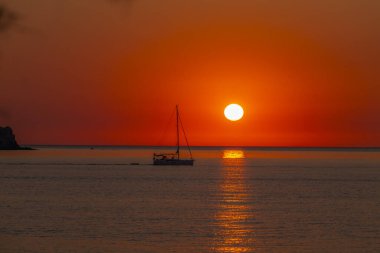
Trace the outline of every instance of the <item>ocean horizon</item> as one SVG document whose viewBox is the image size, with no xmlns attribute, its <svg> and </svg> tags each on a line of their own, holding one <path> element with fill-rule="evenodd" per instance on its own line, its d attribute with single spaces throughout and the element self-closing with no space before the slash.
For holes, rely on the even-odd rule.
<svg viewBox="0 0 380 253">
<path fill-rule="evenodd" d="M 217 146 L 209 145 L 202 146 L 196 145 L 190 145 L 190 149 L 215 149 L 238 148 L 250 150 L 271 150 L 275 151 L 290 150 L 298 151 L 302 150 L 307 151 L 317 151 L 321 150 L 332 151 L 340 151 L 338 150 L 347 151 L 365 150 L 372 151 L 380 151 L 380 146 L 245 146 L 223 145 L 215 145 Z M 131 149 L 135 148 L 148 149 L 152 148 L 156 149 L 169 148 L 176 148 L 176 145 L 114 145 L 98 144 L 94 145 L 84 144 L 77 144 L 79 145 L 69 144 L 22 144 L 21 146 L 36 148 L 110 148 Z M 180 145 L 180 147 L 185 149 L 188 147 L 184 145 Z"/>
</svg>

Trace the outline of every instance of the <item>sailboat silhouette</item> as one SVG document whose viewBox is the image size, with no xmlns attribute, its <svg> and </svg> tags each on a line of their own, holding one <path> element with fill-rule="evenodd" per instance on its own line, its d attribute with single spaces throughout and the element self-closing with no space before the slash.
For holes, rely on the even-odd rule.
<svg viewBox="0 0 380 253">
<path fill-rule="evenodd" d="M 194 163 L 194 160 L 192 156 L 191 150 L 189 145 L 187 139 L 181 120 L 179 113 L 179 108 L 177 104 L 176 106 L 176 127 L 177 149 L 175 153 L 162 153 L 158 154 L 154 153 L 153 156 L 153 164 L 156 165 L 191 165 L 191 167 Z M 181 159 L 180 152 L 180 132 L 179 125 L 181 125 L 181 130 L 183 131 L 188 149 L 190 156 L 190 158 L 185 159 Z"/>
</svg>

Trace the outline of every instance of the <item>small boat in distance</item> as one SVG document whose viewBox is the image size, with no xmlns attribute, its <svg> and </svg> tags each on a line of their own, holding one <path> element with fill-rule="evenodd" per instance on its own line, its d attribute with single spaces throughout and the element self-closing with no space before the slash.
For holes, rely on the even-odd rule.
<svg viewBox="0 0 380 253">
<path fill-rule="evenodd" d="M 175 153 L 164 153 L 158 154 L 154 153 L 153 156 L 153 165 L 188 165 L 192 166 L 194 162 L 189 144 L 188 143 L 187 139 L 181 120 L 179 113 L 178 105 L 176 105 L 176 125 L 177 149 Z M 181 124 L 181 128 L 185 137 L 186 142 L 190 156 L 190 158 L 185 159 L 181 159 L 180 156 L 180 141 L 179 139 L 180 135 L 179 124 Z"/>
</svg>

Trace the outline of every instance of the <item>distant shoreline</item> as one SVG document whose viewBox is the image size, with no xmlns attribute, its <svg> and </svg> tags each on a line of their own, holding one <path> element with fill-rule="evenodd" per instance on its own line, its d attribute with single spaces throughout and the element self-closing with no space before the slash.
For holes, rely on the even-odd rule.
<svg viewBox="0 0 380 253">
<path fill-rule="evenodd" d="M 259 151 L 380 151 L 380 147 L 299 147 L 277 146 L 216 146 L 190 146 L 194 150 L 212 150 L 235 149 L 255 150 Z M 176 146 L 161 146 L 139 145 L 61 145 L 33 144 L 29 144 L 24 147 L 16 150 L 31 150 L 41 148 L 68 148 L 91 149 L 162 149 L 173 148 Z M 185 146 L 182 148 L 186 148 Z"/>
<path fill-rule="evenodd" d="M 0 151 L 12 151 L 27 150 L 35 150 L 37 149 L 27 146 L 29 147 L 25 147 L 9 148 L 0 148 Z"/>
</svg>

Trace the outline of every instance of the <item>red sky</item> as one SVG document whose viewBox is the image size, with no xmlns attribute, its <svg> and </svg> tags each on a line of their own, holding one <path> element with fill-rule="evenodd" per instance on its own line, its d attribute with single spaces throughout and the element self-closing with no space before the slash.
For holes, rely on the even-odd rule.
<svg viewBox="0 0 380 253">
<path fill-rule="evenodd" d="M 0 125 L 9 125 L 13 127 L 19 142 L 25 144 L 82 144 L 157 145 L 174 144 L 173 139 L 161 140 L 175 104 L 179 104 L 187 133 L 192 145 L 282 146 L 380 146 L 380 2 L 375 0 L 353 1 L 253 1 L 249 0 L 233 1 L 174 1 L 135 0 L 131 2 L 99 0 L 9 0 L 4 2 L 21 17 L 14 29 L 0 35 Z M 230 122 L 223 117 L 224 107 L 230 103 L 239 103 L 245 108 L 245 116 L 240 122 Z"/>
</svg>

